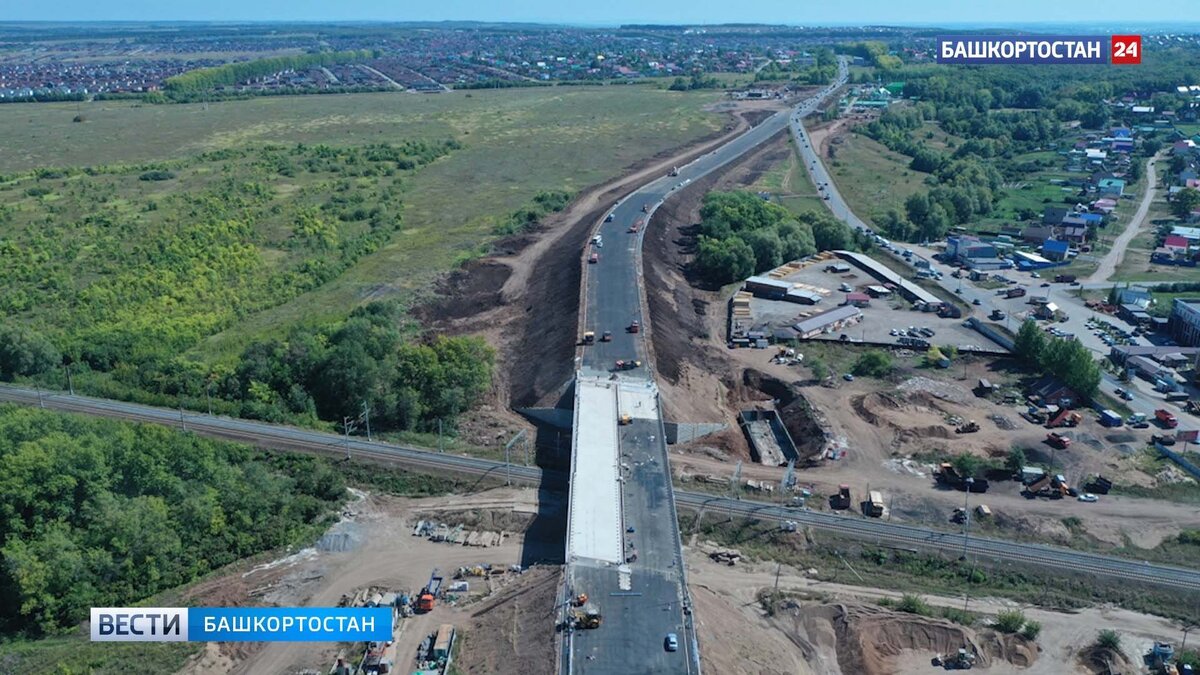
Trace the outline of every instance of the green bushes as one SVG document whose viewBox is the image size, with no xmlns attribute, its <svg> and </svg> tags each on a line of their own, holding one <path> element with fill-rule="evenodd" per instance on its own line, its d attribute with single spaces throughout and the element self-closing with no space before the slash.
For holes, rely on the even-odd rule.
<svg viewBox="0 0 1200 675">
<path fill-rule="evenodd" d="M 41 334 L 28 329 L 10 325 L 0 327 L 0 380 L 10 381 L 17 376 L 30 376 L 43 373 L 60 365 L 61 355 L 51 342 Z"/>
<path fill-rule="evenodd" d="M 1121 638 L 1119 633 L 1111 629 L 1104 629 L 1099 632 L 1095 644 L 1098 648 L 1116 651 L 1120 651 L 1121 647 Z"/>
<path fill-rule="evenodd" d="M 798 216 L 779 205 L 768 202 L 749 192 L 739 191 L 725 193 L 713 192 L 705 196 L 692 270 L 701 280 L 714 285 L 723 285 L 770 269 L 788 261 L 812 255 L 815 251 L 848 248 L 855 242 L 850 231 L 843 223 L 824 213 L 806 212 Z"/>
<path fill-rule="evenodd" d="M 291 457 L 286 465 L 273 465 L 264 455 L 243 446 L 200 438 L 159 426 L 130 424 L 0 405 L 0 575 L 0 592 L 9 610 L 0 615 L 0 632 L 38 635 L 67 630 L 87 618 L 89 606 L 126 606 L 164 589 L 174 587 L 248 555 L 292 544 L 324 523 L 345 493 L 343 479 L 325 462 L 309 457 Z"/>
<path fill-rule="evenodd" d="M 551 213 L 560 211 L 568 205 L 573 197 L 572 193 L 565 191 L 558 190 L 554 191 L 542 191 L 534 197 L 532 206 L 520 209 L 511 214 L 503 221 L 493 228 L 493 233 L 502 236 L 510 235 L 531 230 L 536 227 L 545 216 Z"/>
<path fill-rule="evenodd" d="M 1005 610 L 998 613 L 994 625 L 998 631 L 1011 634 L 1016 633 L 1021 630 L 1025 623 L 1025 616 L 1020 610 Z"/>
<path fill-rule="evenodd" d="M 868 350 L 859 356 L 852 367 L 851 371 L 854 375 L 881 378 L 887 377 L 893 371 L 893 365 L 887 353 L 879 350 Z"/>
</svg>

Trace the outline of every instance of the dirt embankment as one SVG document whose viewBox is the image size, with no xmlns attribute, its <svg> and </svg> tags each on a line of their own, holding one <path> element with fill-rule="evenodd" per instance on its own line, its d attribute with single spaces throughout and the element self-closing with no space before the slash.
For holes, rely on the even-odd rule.
<svg viewBox="0 0 1200 675">
<path fill-rule="evenodd" d="M 469 621 L 462 631 L 461 656 L 455 665 L 460 672 L 504 675 L 518 675 L 553 672 L 556 661 L 554 629 L 556 622 L 556 597 L 562 568 L 539 567 L 526 572 L 518 582 L 512 584 L 471 612 Z"/>
<path fill-rule="evenodd" d="M 976 631 L 948 621 L 899 612 L 865 604 L 812 604 L 784 601 L 770 622 L 786 634 L 802 652 L 819 658 L 828 672 L 861 675 L 889 675 L 897 671 L 894 660 L 907 652 L 923 652 L 931 655 L 956 653 L 963 648 L 976 655 L 978 667 L 987 668 L 995 661 L 1006 661 L 1018 667 L 1029 667 L 1038 657 L 1036 645 L 1014 636 L 1001 636 L 990 630 Z"/>
<path fill-rule="evenodd" d="M 491 401 L 496 408 L 523 407 L 550 403 L 571 376 L 578 318 L 582 250 L 593 227 L 616 200 L 636 186 L 712 150 L 775 111 L 757 107 L 745 110 L 730 108 L 730 121 L 722 130 L 686 146 L 660 153 L 629 168 L 620 178 L 584 190 L 566 209 L 545 219 L 535 230 L 496 241 L 491 254 L 447 275 L 437 286 L 434 299 L 413 311 L 427 329 L 444 334 L 483 334 L 498 351 L 497 377 Z"/>
</svg>

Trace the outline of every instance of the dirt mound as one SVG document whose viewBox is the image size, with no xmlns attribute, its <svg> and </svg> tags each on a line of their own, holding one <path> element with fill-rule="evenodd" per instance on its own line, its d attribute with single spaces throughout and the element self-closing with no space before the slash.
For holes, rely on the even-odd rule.
<svg viewBox="0 0 1200 675">
<path fill-rule="evenodd" d="M 1123 652 L 1091 645 L 1080 652 L 1079 661 L 1081 665 L 1089 671 L 1098 675 L 1132 675 L 1142 670 L 1130 662 Z"/>
<path fill-rule="evenodd" d="M 470 620 L 461 633 L 462 647 L 455 665 L 462 673 L 516 674 L 553 672 L 555 664 L 555 647 L 556 601 L 560 572 L 559 567 L 535 567 L 524 573 L 518 581 L 512 583 L 472 612 Z"/>
<path fill-rule="evenodd" d="M 511 532 L 523 532 L 530 526 L 535 516 L 531 513 L 525 513 L 508 510 L 470 510 L 448 511 L 437 510 L 426 512 L 422 511 L 414 512 L 412 520 L 422 519 L 434 521 L 452 526 L 462 526 L 467 529 L 504 531 Z"/>
<path fill-rule="evenodd" d="M 770 621 L 787 635 L 814 665 L 821 664 L 826 672 L 860 675 L 888 675 L 895 672 L 895 660 L 906 652 L 924 652 L 929 655 L 953 653 L 963 648 L 976 655 L 978 664 L 985 668 L 996 661 L 1006 661 L 1020 667 L 1031 665 L 1037 656 L 1036 646 L 1014 636 L 998 636 L 991 632 L 981 633 L 945 620 L 894 611 L 871 605 L 847 604 L 825 604 L 815 605 L 785 602 Z"/>
<path fill-rule="evenodd" d="M 413 312 L 422 322 L 451 321 L 469 317 L 505 304 L 500 290 L 513 271 L 510 266 L 494 260 L 473 260 L 463 268 L 455 271 L 443 278 L 436 288 L 437 299 L 415 308 Z"/>
</svg>

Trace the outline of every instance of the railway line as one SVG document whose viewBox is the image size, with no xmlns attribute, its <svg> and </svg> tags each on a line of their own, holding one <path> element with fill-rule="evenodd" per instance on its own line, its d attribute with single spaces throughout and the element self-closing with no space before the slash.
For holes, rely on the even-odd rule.
<svg viewBox="0 0 1200 675">
<path fill-rule="evenodd" d="M 415 470 L 480 477 L 536 486 L 548 482 L 566 486 L 566 474 L 486 459 L 431 451 L 409 446 L 350 439 L 335 434 L 278 425 L 185 412 L 137 404 L 58 393 L 51 393 L 10 385 L 0 385 L 0 401 L 96 416 L 176 426 L 209 436 L 267 447 L 339 456 L 349 456 L 393 463 Z M 776 522 L 793 521 L 799 526 L 856 540 L 903 548 L 960 552 L 965 548 L 962 533 L 833 513 L 794 509 L 768 503 L 725 498 L 702 493 L 675 490 L 677 508 Z M 967 556 L 1035 567 L 1060 573 L 1089 574 L 1169 588 L 1185 592 L 1200 591 L 1200 571 L 1053 546 L 1010 541 L 972 535 L 965 540 Z"/>
</svg>

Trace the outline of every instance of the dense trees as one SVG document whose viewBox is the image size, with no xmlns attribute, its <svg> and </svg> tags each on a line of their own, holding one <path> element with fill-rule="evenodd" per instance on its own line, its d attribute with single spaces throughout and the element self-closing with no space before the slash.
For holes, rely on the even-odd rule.
<svg viewBox="0 0 1200 675">
<path fill-rule="evenodd" d="M 89 606 L 126 606 L 164 589 L 174 587 L 248 555 L 294 543 L 323 523 L 344 494 L 344 480 L 325 463 L 310 457 L 276 461 L 242 446 L 199 438 L 163 427 L 134 425 L 45 412 L 40 410 L 0 406 L 0 596 L 7 611 L 0 613 L 0 631 L 41 635 L 69 628 L 87 618 Z"/>
<path fill-rule="evenodd" d="M 1067 386 L 1083 397 L 1090 398 L 1097 393 L 1101 376 L 1100 369 L 1089 350 L 1076 340 L 1048 338 L 1035 321 L 1027 319 L 1021 326 L 1014 342 L 1014 352 L 1032 367 L 1059 378 Z"/>
<path fill-rule="evenodd" d="M 1170 207 L 1173 215 L 1181 219 L 1189 217 L 1192 211 L 1200 207 L 1200 190 L 1189 187 L 1181 190 L 1174 195 L 1171 200 Z"/>
<path fill-rule="evenodd" d="M 849 248 L 854 242 L 850 230 L 840 221 L 825 213 L 807 212 L 798 215 L 748 192 L 712 193 L 706 195 L 701 212 L 701 221 L 693 271 L 706 282 L 719 285 L 732 282 L 822 250 Z"/>
<path fill-rule="evenodd" d="M 223 383 L 220 394 L 243 403 L 242 414 L 267 419 L 285 419 L 292 415 L 315 415 L 336 422 L 346 416 L 358 418 L 366 404 L 375 429 L 436 430 L 439 420 L 451 427 L 458 415 L 470 408 L 490 385 L 494 353 L 481 339 L 470 337 L 438 337 L 427 343 L 404 342 L 396 328 L 400 315 L 393 304 L 371 303 L 353 312 L 348 320 L 312 331 L 296 330 L 286 339 L 252 343 L 242 353 L 232 379 Z"/>
<path fill-rule="evenodd" d="M 61 362 L 61 355 L 51 342 L 44 336 L 32 330 L 22 327 L 0 325 L 0 380 L 10 381 L 17 376 L 30 376 L 39 374 L 57 367 Z"/>
</svg>

